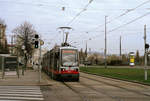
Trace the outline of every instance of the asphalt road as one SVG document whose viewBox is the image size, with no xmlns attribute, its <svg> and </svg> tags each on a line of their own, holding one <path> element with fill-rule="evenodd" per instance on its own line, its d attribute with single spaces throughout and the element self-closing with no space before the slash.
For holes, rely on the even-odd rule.
<svg viewBox="0 0 150 101">
<path fill-rule="evenodd" d="M 83 73 L 79 73 L 81 74 L 80 78 L 80 82 L 60 82 L 52 80 L 47 77 L 48 82 L 52 85 L 48 86 L 41 86 L 41 90 L 45 101 L 150 101 L 150 86 L 141 85 L 141 84 L 132 83 L 124 81 L 117 80 L 103 77 L 92 75 Z"/>
</svg>

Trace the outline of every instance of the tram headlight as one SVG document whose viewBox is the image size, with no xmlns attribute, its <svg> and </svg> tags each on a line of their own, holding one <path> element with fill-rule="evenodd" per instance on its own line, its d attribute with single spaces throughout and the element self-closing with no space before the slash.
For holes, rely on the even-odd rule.
<svg viewBox="0 0 150 101">
<path fill-rule="evenodd" d="M 78 69 L 74 69 L 76 70 L 77 73 L 78 71 Z"/>
<path fill-rule="evenodd" d="M 61 71 L 65 71 L 65 68 L 61 68 Z"/>
</svg>

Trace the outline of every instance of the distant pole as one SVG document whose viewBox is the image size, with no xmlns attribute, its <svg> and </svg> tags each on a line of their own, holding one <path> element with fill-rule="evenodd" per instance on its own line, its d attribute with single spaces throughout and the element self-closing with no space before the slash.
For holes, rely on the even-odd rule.
<svg viewBox="0 0 150 101">
<path fill-rule="evenodd" d="M 145 68 L 144 66 L 145 73 L 144 71 L 145 76 L 145 80 L 147 80 L 147 51 L 145 46 L 146 44 L 146 25 L 144 25 L 144 45 L 145 55 L 144 53 L 145 57 Z"/>
<path fill-rule="evenodd" d="M 42 69 L 41 64 L 41 42 L 39 42 L 40 44 L 39 43 L 40 47 L 40 51 L 38 52 L 40 52 L 39 61 L 39 82 L 41 82 L 41 67 Z M 41 40 L 40 39 L 40 41 L 41 41 Z"/>
<path fill-rule="evenodd" d="M 86 40 L 86 44 L 85 55 L 86 55 L 85 59 L 86 63 L 86 68 L 87 66 L 87 42 Z"/>
<path fill-rule="evenodd" d="M 122 49 L 121 44 L 121 35 L 120 37 L 120 59 L 122 59 L 122 54 L 121 47 Z"/>
<path fill-rule="evenodd" d="M 86 49 L 85 51 L 86 55 L 86 59 L 87 57 L 87 40 L 86 43 Z"/>
<path fill-rule="evenodd" d="M 105 68 L 107 68 L 107 35 L 106 37 L 107 31 L 107 25 L 106 27 L 107 20 L 107 16 L 105 16 L 105 48 L 104 52 L 105 58 Z"/>
<path fill-rule="evenodd" d="M 64 29 L 62 30 L 63 32 L 63 44 L 64 42 Z"/>
<path fill-rule="evenodd" d="M 4 56 L 2 56 L 2 79 L 4 79 L 5 73 L 4 60 Z"/>
<path fill-rule="evenodd" d="M 13 34 L 11 37 L 11 54 L 13 54 Z"/>
<path fill-rule="evenodd" d="M 19 58 L 18 47 L 17 48 L 17 73 L 19 79 Z"/>
</svg>

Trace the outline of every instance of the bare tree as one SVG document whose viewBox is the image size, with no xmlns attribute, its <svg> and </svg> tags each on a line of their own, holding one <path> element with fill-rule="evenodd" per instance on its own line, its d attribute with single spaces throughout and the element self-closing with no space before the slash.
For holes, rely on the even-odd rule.
<svg viewBox="0 0 150 101">
<path fill-rule="evenodd" d="M 0 18 L 0 24 L 5 25 L 6 25 L 4 20 Z"/>
<path fill-rule="evenodd" d="M 36 33 L 37 33 L 33 27 L 33 25 L 28 22 L 24 22 L 24 23 L 17 27 L 12 31 L 15 35 L 16 37 L 16 42 L 17 50 L 19 53 L 21 55 L 25 57 L 25 68 L 27 64 L 27 60 L 29 60 L 31 58 L 34 51 L 34 48 L 32 46 L 32 39 Z M 26 47 L 24 48 L 26 49 L 22 50 L 22 46 Z"/>
<path fill-rule="evenodd" d="M 140 59 L 139 52 L 137 49 L 135 59 L 137 64 L 139 64 Z"/>
<path fill-rule="evenodd" d="M 1 25 L 2 29 L 0 29 L 0 53 L 7 54 L 9 53 L 9 50 L 7 45 L 7 38 L 5 38 L 6 35 L 5 35 L 5 28 L 6 28 L 6 25 L 4 20 L 0 18 L 0 25 Z M 1 30 L 3 30 L 2 32 Z M 5 42 L 3 43 L 3 42 Z M 4 43 L 6 43 L 4 44 Z"/>
</svg>

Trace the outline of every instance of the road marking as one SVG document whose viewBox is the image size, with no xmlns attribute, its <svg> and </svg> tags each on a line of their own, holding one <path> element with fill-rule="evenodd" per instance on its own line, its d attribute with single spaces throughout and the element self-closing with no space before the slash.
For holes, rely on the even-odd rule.
<svg viewBox="0 0 150 101">
<path fill-rule="evenodd" d="M 0 101 L 23 101 L 21 100 L 25 101 L 29 100 L 36 101 L 44 101 L 44 99 L 39 86 L 0 86 Z"/>
<path fill-rule="evenodd" d="M 7 93 L 7 95 L 5 92 L 4 94 L 0 94 L 0 96 L 18 96 L 31 97 L 44 97 L 40 94 L 33 95 L 32 93 L 32 95 L 24 94 L 16 94 L 12 93 L 12 94 Z"/>
<path fill-rule="evenodd" d="M 0 99 L 8 99 L 11 100 L 11 99 L 15 100 L 13 99 L 18 100 L 33 100 L 38 101 L 36 100 L 43 101 L 45 100 L 42 98 L 40 98 L 34 97 L 35 98 L 31 97 L 12 97 L 6 96 L 8 97 L 0 97 Z"/>
</svg>

